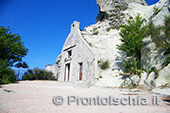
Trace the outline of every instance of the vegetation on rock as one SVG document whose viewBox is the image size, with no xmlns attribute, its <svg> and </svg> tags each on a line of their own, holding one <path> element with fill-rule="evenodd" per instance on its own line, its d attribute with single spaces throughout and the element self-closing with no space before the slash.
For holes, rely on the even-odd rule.
<svg viewBox="0 0 170 113">
<path fill-rule="evenodd" d="M 156 15 L 162 10 L 160 9 L 159 8 L 155 6 L 154 9 L 154 15 Z"/>
<path fill-rule="evenodd" d="M 166 17 L 165 16 L 164 24 L 166 25 L 162 26 L 154 26 L 154 25 L 151 21 L 149 25 L 148 24 L 147 35 L 150 36 L 151 36 L 152 40 L 156 45 L 159 48 L 163 50 L 161 51 L 165 51 L 164 55 L 168 56 L 167 57 L 163 64 L 165 66 L 167 66 L 170 62 L 170 40 L 169 42 L 170 38 L 170 16 Z"/>
<path fill-rule="evenodd" d="M 127 25 L 123 25 L 121 26 L 122 28 L 120 34 L 122 38 L 122 40 L 121 38 L 122 44 L 118 46 L 118 49 L 124 52 L 125 54 L 125 55 L 122 62 L 119 66 L 124 69 L 124 76 L 136 75 L 140 75 L 142 72 L 142 70 L 146 70 L 147 69 L 143 69 L 141 62 L 141 49 L 144 43 L 143 42 L 143 38 L 147 37 L 151 37 L 152 41 L 151 43 L 154 42 L 158 48 L 164 51 L 164 55 L 167 56 L 167 57 L 163 64 L 161 69 L 157 69 L 156 67 L 152 67 L 148 72 L 148 76 L 152 71 L 153 73 L 154 71 L 155 75 L 154 80 L 153 80 L 151 80 L 151 85 L 154 86 L 155 86 L 155 79 L 157 79 L 159 75 L 159 71 L 169 64 L 170 62 L 170 31 L 170 16 L 166 17 L 165 18 L 164 22 L 164 26 L 155 26 L 152 21 L 146 26 L 143 25 L 144 21 L 145 20 L 141 18 L 139 14 L 135 19 L 129 19 Z M 126 79 L 125 78 L 124 83 L 126 83 Z M 133 84 L 131 85 L 135 85 L 137 84 Z M 124 84 L 121 85 L 124 86 Z"/>
<path fill-rule="evenodd" d="M 119 30 L 121 28 L 119 27 L 110 27 L 105 30 L 108 32 L 112 29 L 113 29 Z"/>
<path fill-rule="evenodd" d="M 129 19 L 127 22 L 129 23 L 126 25 L 121 25 L 121 30 L 120 34 L 122 38 L 121 37 L 122 44 L 120 45 L 118 45 L 118 49 L 124 52 L 125 54 L 125 56 L 120 66 L 124 68 L 124 72 L 131 72 L 136 74 L 139 72 L 137 71 L 142 69 L 141 60 L 141 48 L 143 44 L 143 41 L 142 41 L 145 36 L 145 34 L 146 26 L 143 26 L 143 24 L 145 20 L 140 17 L 140 14 L 139 14 L 134 18 L 136 19 Z"/>
<path fill-rule="evenodd" d="M 98 35 L 99 31 L 95 31 L 94 30 L 93 35 Z"/>
<path fill-rule="evenodd" d="M 88 42 L 86 38 L 85 39 L 83 34 L 82 37 L 89 45 L 90 46 L 92 47 L 92 43 Z"/>
<path fill-rule="evenodd" d="M 100 67 L 100 68 L 104 70 L 108 68 L 109 68 L 110 63 L 109 63 L 108 59 L 107 61 L 101 62 Z"/>
</svg>

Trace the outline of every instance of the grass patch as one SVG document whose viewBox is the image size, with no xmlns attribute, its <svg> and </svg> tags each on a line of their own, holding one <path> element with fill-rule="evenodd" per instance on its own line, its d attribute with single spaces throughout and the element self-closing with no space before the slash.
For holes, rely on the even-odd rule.
<svg viewBox="0 0 170 113">
<path fill-rule="evenodd" d="M 124 7 L 123 11 L 127 10 L 128 8 L 128 6 Z"/>
<path fill-rule="evenodd" d="M 111 14 L 110 17 L 117 16 L 117 14 Z"/>
<path fill-rule="evenodd" d="M 93 27 L 93 32 L 95 32 L 98 28 L 96 26 L 94 29 Z"/>
<path fill-rule="evenodd" d="M 158 77 L 159 73 L 159 71 L 155 68 L 157 67 L 153 67 L 153 69 L 152 67 L 148 74 L 148 77 L 150 73 L 153 72 L 154 72 L 156 76 L 155 76 L 154 80 L 155 79 Z"/>
<path fill-rule="evenodd" d="M 162 10 L 160 9 L 159 8 L 155 6 L 154 9 L 154 15 L 156 15 Z"/>
<path fill-rule="evenodd" d="M 161 89 L 163 89 L 169 87 L 169 83 L 167 83 L 163 85 L 162 84 Z"/>
<path fill-rule="evenodd" d="M 99 78 L 103 78 L 100 74 Z"/>
<path fill-rule="evenodd" d="M 92 43 L 88 42 L 87 39 L 84 38 L 84 36 L 82 36 L 83 38 L 89 45 L 90 46 L 92 47 Z"/>
<path fill-rule="evenodd" d="M 91 46 L 92 48 L 92 43 L 88 43 L 90 47 Z"/>
<path fill-rule="evenodd" d="M 121 28 L 119 27 L 109 27 L 111 28 L 107 28 L 106 30 L 108 33 L 111 29 L 115 29 L 119 30 Z"/>
<path fill-rule="evenodd" d="M 108 60 L 107 61 L 101 62 L 100 67 L 103 71 L 104 70 L 108 68 L 109 68 L 110 64 Z"/>
<path fill-rule="evenodd" d="M 99 31 L 95 31 L 94 30 L 93 35 L 98 35 Z"/>
</svg>

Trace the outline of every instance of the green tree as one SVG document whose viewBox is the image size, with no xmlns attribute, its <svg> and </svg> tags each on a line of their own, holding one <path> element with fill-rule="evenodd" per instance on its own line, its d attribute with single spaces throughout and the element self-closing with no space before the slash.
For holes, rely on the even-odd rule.
<svg viewBox="0 0 170 113">
<path fill-rule="evenodd" d="M 54 77 L 52 72 L 48 72 L 44 70 L 37 68 L 33 68 L 35 69 L 30 69 L 26 72 L 24 74 L 22 78 L 22 80 L 56 80 L 56 78 Z"/>
<path fill-rule="evenodd" d="M 120 45 L 118 45 L 118 49 L 124 52 L 127 58 L 123 60 L 122 64 L 126 64 L 125 68 L 130 68 L 128 69 L 124 69 L 127 70 L 134 70 L 143 68 L 141 66 L 141 48 L 143 43 L 142 39 L 146 36 L 145 33 L 147 27 L 145 26 L 143 26 L 143 24 L 145 20 L 140 17 L 140 14 L 139 14 L 134 18 L 136 19 L 130 19 L 127 21 L 127 25 L 121 25 L 121 30 L 120 34 L 122 38 L 121 37 L 122 44 Z"/>
<path fill-rule="evenodd" d="M 13 34 L 8 30 L 10 30 L 8 26 L 8 28 L 3 27 L 5 26 L 0 26 L 0 84 L 4 84 L 16 82 L 17 76 L 15 74 L 14 70 L 11 69 L 11 67 L 22 68 L 26 68 L 28 67 L 27 63 L 22 61 L 22 58 L 26 56 L 28 52 L 28 49 L 24 47 L 23 42 L 21 40 L 21 36 L 18 34 Z"/>
<path fill-rule="evenodd" d="M 5 84 L 12 83 L 16 82 L 16 76 L 14 72 L 11 68 L 7 67 L 7 65 L 5 61 L 1 60 L 0 61 L 0 84 Z"/>
<path fill-rule="evenodd" d="M 21 67 L 26 68 L 28 67 L 26 63 L 26 62 L 21 61 L 23 60 L 21 59 L 26 56 L 28 52 L 28 49 L 24 47 L 24 45 L 22 41 L 21 40 L 21 36 L 18 34 L 14 34 L 16 33 L 12 34 L 9 30 L 10 30 L 8 26 L 8 28 L 6 28 L 3 26 L 1 26 L 0 29 L 0 59 L 4 61 L 6 61 L 8 67 L 9 66 L 13 66 L 19 68 Z"/>
</svg>

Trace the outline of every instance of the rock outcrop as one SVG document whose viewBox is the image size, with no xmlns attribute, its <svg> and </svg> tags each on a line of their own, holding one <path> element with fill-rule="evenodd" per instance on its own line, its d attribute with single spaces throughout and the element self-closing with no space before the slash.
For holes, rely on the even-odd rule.
<svg viewBox="0 0 170 113">
<path fill-rule="evenodd" d="M 133 0 L 126 1 L 112 0 L 107 0 L 103 1 L 101 0 L 97 0 L 97 4 L 99 5 L 99 10 L 100 10 L 95 24 L 85 28 L 86 32 L 85 34 L 93 34 L 95 30 L 96 31 L 98 32 L 97 36 L 93 36 L 84 35 L 85 39 L 86 39 L 91 43 L 93 48 L 100 53 L 101 59 L 110 59 L 111 62 L 117 62 L 111 64 L 119 70 L 118 67 L 119 62 L 121 62 L 120 51 L 117 50 L 116 46 L 112 46 L 114 45 L 118 45 L 122 43 L 118 40 L 121 38 L 119 34 L 120 31 L 115 28 L 119 28 L 120 24 L 126 24 L 126 21 L 131 18 L 133 18 L 138 15 L 136 14 L 141 14 L 142 17 L 146 19 L 145 23 L 147 24 L 149 21 L 153 21 L 153 22 L 156 26 L 160 26 L 164 25 L 164 20 L 165 16 L 169 16 L 170 15 L 169 4 L 170 4 L 169 0 L 161 0 L 157 3 L 153 5 L 149 6 L 147 6 L 146 2 L 141 0 L 137 1 Z M 158 49 L 152 41 L 150 37 L 146 37 L 144 40 L 145 44 L 142 50 L 142 61 L 143 67 L 149 70 L 150 69 L 154 67 L 158 69 L 162 68 L 162 64 L 166 58 L 166 56 L 164 56 L 164 51 Z M 112 80 L 116 84 L 112 83 L 112 86 L 118 86 L 119 83 L 115 82 L 116 81 L 121 81 L 119 77 L 118 78 L 114 75 L 116 75 L 121 72 L 122 71 L 116 71 L 119 72 L 114 74 L 115 70 L 111 68 L 109 68 L 113 70 L 109 73 L 109 69 L 107 72 L 101 70 L 101 73 L 104 77 L 100 79 L 96 85 L 102 86 L 107 85 L 107 87 Z M 154 72 L 147 76 L 145 72 L 141 77 L 139 84 L 142 85 L 146 85 L 151 86 L 153 87 L 158 85 L 155 84 L 158 84 Z M 104 39 L 105 36 L 110 37 L 114 37 L 113 39 L 111 38 L 114 42 L 114 44 L 110 45 L 106 43 L 105 47 L 100 44 L 105 42 L 101 41 L 97 43 L 98 44 L 92 42 L 96 42 L 101 36 Z M 130 79 L 127 79 L 127 83 L 123 83 L 127 85 L 132 82 Z M 155 12 L 155 8 L 159 9 L 157 13 Z M 117 56 L 118 60 L 113 57 Z M 112 51 L 114 54 L 111 55 Z M 106 56 L 106 53 L 108 57 L 104 57 Z M 111 40 L 108 42 L 112 42 Z M 162 84 L 165 83 L 164 81 Z M 111 46 L 112 48 L 109 47 Z"/>
<path fill-rule="evenodd" d="M 134 2 L 145 6 L 149 6 L 148 5 L 145 0 L 125 0 L 126 2 L 130 3 Z"/>
<path fill-rule="evenodd" d="M 156 87 L 165 85 L 166 84 L 170 84 L 170 63 L 168 66 L 161 70 L 160 69 L 159 75 L 155 81 L 155 83 Z"/>
<path fill-rule="evenodd" d="M 100 69 L 100 64 L 98 64 L 99 72 L 97 77 L 95 78 L 99 80 L 96 82 L 96 86 L 105 87 L 118 87 L 122 84 L 124 80 L 119 74 L 122 73 L 122 69 L 118 66 L 122 60 L 122 52 L 117 49 L 117 45 L 121 45 L 121 36 L 119 35 L 120 31 L 119 29 L 121 24 L 126 24 L 127 19 L 133 18 L 139 14 L 139 12 L 141 16 L 146 19 L 145 23 L 146 25 L 149 21 L 153 21 L 153 22 L 156 26 L 160 26 L 164 25 L 164 20 L 165 16 L 169 16 L 170 14 L 170 1 L 168 0 L 161 0 L 157 3 L 153 5 L 149 6 L 147 4 L 144 0 L 127 0 L 123 1 L 117 0 L 96 0 L 99 8 L 99 12 L 95 24 L 88 26 L 84 28 L 84 31 L 81 31 L 81 34 L 84 39 L 94 51 L 97 57 L 98 61 L 99 62 L 108 60 L 110 63 L 110 68 L 109 68 L 105 70 Z M 164 51 L 157 49 L 155 45 L 152 41 L 150 37 L 146 37 L 143 41 L 145 42 L 145 44 L 142 50 L 142 63 L 144 68 L 150 69 L 154 67 L 158 69 L 160 69 L 162 64 L 166 58 L 166 56 L 164 56 Z M 169 72 L 168 70 L 170 66 L 169 66 L 164 69 L 165 70 L 160 71 L 160 77 L 156 79 L 154 72 L 149 75 L 146 74 L 148 73 L 142 73 L 140 80 L 139 79 L 136 75 L 133 76 L 125 82 L 124 83 L 127 87 L 130 83 L 134 82 L 138 82 L 140 86 L 141 85 L 156 86 L 160 86 L 169 81 L 169 75 L 168 77 Z M 55 68 L 59 66 L 59 59 L 57 65 L 56 63 L 53 67 Z M 159 9 L 158 12 L 155 12 L 155 7 Z M 134 79 L 135 81 L 131 80 Z M 56 69 L 59 70 L 59 68 Z"/>
<path fill-rule="evenodd" d="M 53 77 L 54 75 L 57 80 L 58 78 L 59 73 L 60 75 L 60 65 L 61 55 L 59 55 L 56 60 L 56 62 L 53 66 L 51 65 L 46 65 L 45 69 L 46 70 L 44 71 L 53 72 Z"/>
<path fill-rule="evenodd" d="M 99 11 L 100 10 L 96 19 L 96 22 L 101 21 L 108 20 L 110 21 L 109 24 L 115 27 L 120 27 L 121 23 L 122 25 L 123 23 L 124 14 L 122 13 L 124 9 L 125 10 L 127 7 L 127 3 L 123 1 L 117 0 L 109 0 L 103 1 L 97 0 L 97 3 L 99 7 Z"/>
<path fill-rule="evenodd" d="M 154 87 L 155 87 L 155 80 L 156 76 L 155 72 L 151 72 L 145 80 L 144 82 L 147 86 Z"/>
<path fill-rule="evenodd" d="M 152 67 L 157 67 L 155 68 L 160 69 L 164 61 L 164 60 L 168 57 L 164 55 L 164 51 L 160 50 L 162 49 L 157 48 L 155 44 L 152 41 L 150 37 L 146 37 L 144 40 L 145 44 L 142 50 L 142 63 L 144 67 L 144 68 L 149 69 L 154 68 Z M 150 20 L 155 24 L 153 25 L 159 26 L 163 26 L 164 24 L 165 15 L 166 16 L 170 16 L 170 10 L 168 8 L 170 5 L 170 1 L 168 0 L 160 0 L 157 4 L 150 6 L 148 6 L 152 8 L 148 10 L 148 11 L 144 17 L 148 20 L 150 21 Z M 157 14 L 156 11 L 153 10 L 156 8 L 158 9 Z M 150 17 L 149 15 L 150 13 Z"/>
</svg>

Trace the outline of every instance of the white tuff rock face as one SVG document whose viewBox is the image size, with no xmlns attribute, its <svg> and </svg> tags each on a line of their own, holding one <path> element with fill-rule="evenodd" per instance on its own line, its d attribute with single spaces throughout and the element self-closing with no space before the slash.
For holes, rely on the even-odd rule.
<svg viewBox="0 0 170 113">
<path fill-rule="evenodd" d="M 159 26 L 163 26 L 164 24 L 164 20 L 165 16 L 169 16 L 170 14 L 170 10 L 169 5 L 170 7 L 170 1 L 168 0 L 160 0 L 159 2 L 153 5 L 149 6 L 145 6 L 135 3 L 129 3 L 128 5 L 128 9 L 123 12 L 125 15 L 124 21 L 125 20 L 129 19 L 129 17 L 133 17 L 133 18 L 138 15 L 136 14 L 141 14 L 142 17 L 146 19 L 146 23 L 148 23 L 150 20 L 153 21 L 154 25 Z M 156 48 L 155 44 L 151 42 L 151 38 L 150 37 L 146 37 L 144 40 L 145 44 L 143 49 L 142 50 L 142 61 L 143 67 L 147 69 L 151 69 L 153 67 L 157 67 L 155 68 L 160 69 L 162 64 L 166 58 L 168 56 L 164 56 L 164 51 L 162 51 L 157 48 Z M 156 15 L 154 12 L 154 8 L 156 7 L 161 10 Z"/>
<path fill-rule="evenodd" d="M 123 1 L 115 0 L 97 0 L 97 4 L 99 5 L 99 11 L 100 9 L 97 19 L 97 23 L 93 25 L 89 26 L 84 29 L 86 30 L 82 32 L 84 38 L 90 43 L 91 43 L 92 48 L 97 52 L 99 59 L 104 60 L 109 60 L 111 63 L 110 68 L 106 70 L 101 70 L 100 72 L 100 76 L 102 76 L 96 84 L 97 86 L 114 87 L 119 87 L 123 80 L 118 75 L 122 72 L 118 65 L 121 60 L 121 52 L 118 50 L 116 45 L 120 45 L 121 43 L 120 39 L 121 39 L 120 35 L 119 34 L 120 31 L 112 27 L 114 26 L 118 26 L 122 23 L 126 23 L 126 19 L 127 21 L 130 17 L 134 17 L 133 18 L 139 14 L 141 14 L 142 17 L 146 19 L 146 24 L 151 19 L 155 25 L 163 25 L 164 17 L 166 14 L 167 16 L 170 14 L 168 9 L 169 5 L 169 0 L 161 0 L 157 3 L 155 5 L 147 6 L 144 1 L 130 2 L 130 0 L 128 4 L 124 3 Z M 149 69 L 153 67 L 161 68 L 161 64 L 162 64 L 166 57 L 162 54 L 165 52 L 161 52 L 157 50 L 156 51 L 156 47 L 154 43 L 147 43 L 142 52 L 143 57 L 142 55 L 143 66 Z M 160 12 L 156 15 L 154 15 L 154 8 L 155 6 L 159 8 Z M 144 79 L 145 81 L 147 74 L 143 74 L 146 75 L 142 79 L 140 83 L 140 84 L 144 84 Z M 115 19 L 117 16 L 113 14 L 119 14 L 123 16 L 118 19 Z M 119 7 L 117 12 L 115 11 L 115 7 L 116 5 L 121 7 Z M 150 85 L 155 82 L 150 80 L 148 81 Z M 110 24 L 111 22 L 117 20 L 115 21 L 119 21 L 114 23 L 115 25 Z M 144 40 L 144 41 L 148 42 L 149 38 L 148 38 Z M 127 5 L 127 9 L 126 10 L 126 5 Z M 110 18 L 114 18 L 113 20 Z M 141 5 L 144 4 L 146 5 Z M 98 35 L 93 35 L 96 34 Z"/>
<path fill-rule="evenodd" d="M 170 85 L 170 63 L 169 65 L 160 71 L 159 74 L 158 78 L 155 80 L 155 84 L 157 87 L 160 86 L 164 85 L 169 83 Z"/>
<path fill-rule="evenodd" d="M 140 80 L 139 85 L 145 85 L 145 83 L 144 82 L 147 77 L 147 73 L 145 72 L 141 74 L 141 76 Z"/>
<path fill-rule="evenodd" d="M 147 86 L 155 87 L 155 82 L 154 81 L 156 77 L 156 76 L 155 72 L 151 72 L 148 76 L 144 82 Z"/>
<path fill-rule="evenodd" d="M 148 37 L 144 39 L 145 45 L 145 46 L 142 51 L 142 60 L 143 66 L 147 69 L 151 69 L 153 67 L 157 67 L 155 68 L 160 69 L 162 64 L 166 58 L 167 56 L 164 55 L 164 51 L 158 49 L 154 43 L 151 43 L 151 39 L 152 38 Z M 153 21 L 154 25 L 159 26 L 163 26 L 164 24 L 164 20 L 165 16 L 170 16 L 170 9 L 168 9 L 168 6 L 170 6 L 170 1 L 168 0 L 160 0 L 159 2 L 154 5 L 150 6 L 149 6 L 148 10 L 146 7 L 145 10 L 147 11 L 142 11 L 144 12 L 140 14 L 144 15 L 142 16 L 148 20 L 151 19 Z M 154 15 L 154 7 L 156 7 L 160 9 L 159 13 L 156 15 Z"/>
<path fill-rule="evenodd" d="M 128 3 L 132 3 L 132 2 L 136 3 L 147 6 L 148 4 L 144 1 L 146 0 L 123 0 Z M 116 1 L 114 0 L 96 0 L 98 5 L 101 6 L 102 6 L 109 2 Z M 102 9 L 101 11 L 103 11 Z"/>
<path fill-rule="evenodd" d="M 155 5 L 147 6 L 146 2 L 143 0 L 127 0 L 123 1 L 115 0 L 96 0 L 100 10 L 95 24 L 85 27 L 84 31 L 81 31 L 81 35 L 94 51 L 96 55 L 99 62 L 108 60 L 110 62 L 110 66 L 109 68 L 105 70 L 101 70 L 99 66 L 97 67 L 100 71 L 98 76 L 98 80 L 96 84 L 95 83 L 96 86 L 105 87 L 118 87 L 122 84 L 123 80 L 119 74 L 122 73 L 122 69 L 117 65 L 122 61 L 122 52 L 117 49 L 117 45 L 121 45 L 121 36 L 119 35 L 120 31 L 118 28 L 121 24 L 126 24 L 126 20 L 136 16 L 140 13 L 142 17 L 146 19 L 146 24 L 150 20 L 152 20 L 155 25 L 163 25 L 164 18 L 165 14 L 166 16 L 170 15 L 169 10 L 170 12 L 170 1 L 168 0 L 161 0 L 157 3 Z M 152 44 L 150 38 L 147 38 L 143 41 L 147 43 L 146 44 L 142 52 L 142 58 L 143 66 L 146 68 L 150 69 L 153 67 L 160 68 L 166 56 L 163 55 L 163 52 L 158 51 L 155 46 L 153 42 Z M 139 84 L 143 85 L 146 78 L 147 74 L 145 73 Z M 154 14 L 154 8 L 155 6 L 159 8 L 161 10 L 157 13 L 159 14 Z M 148 84 L 152 84 L 150 80 L 154 81 L 153 76 L 151 77 L 150 75 L 149 79 Z"/>
<path fill-rule="evenodd" d="M 97 3 L 99 6 L 99 10 L 100 10 L 96 19 L 96 22 L 100 21 L 109 20 L 109 24 L 112 26 L 116 27 L 120 27 L 121 24 L 123 24 L 123 12 L 122 14 L 123 10 L 125 10 L 127 7 L 127 3 L 123 1 L 117 0 L 108 0 L 104 1 L 97 1 Z"/>
</svg>

